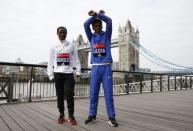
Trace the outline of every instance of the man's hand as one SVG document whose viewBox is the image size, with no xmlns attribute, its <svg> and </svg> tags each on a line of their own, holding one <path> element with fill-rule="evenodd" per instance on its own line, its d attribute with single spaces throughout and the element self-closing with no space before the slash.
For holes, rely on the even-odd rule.
<svg viewBox="0 0 193 131">
<path fill-rule="evenodd" d="M 105 13 L 105 11 L 103 10 L 99 10 L 99 13 L 104 15 Z"/>
<path fill-rule="evenodd" d="M 53 81 L 54 80 L 54 76 L 52 75 L 50 75 L 49 78 L 50 81 Z"/>
<path fill-rule="evenodd" d="M 88 12 L 89 17 L 90 16 L 96 16 L 97 14 L 95 11 L 91 10 Z"/>
</svg>

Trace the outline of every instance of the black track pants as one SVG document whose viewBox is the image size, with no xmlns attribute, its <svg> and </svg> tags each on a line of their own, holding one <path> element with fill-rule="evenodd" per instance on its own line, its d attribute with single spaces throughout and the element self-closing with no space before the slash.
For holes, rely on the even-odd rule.
<svg viewBox="0 0 193 131">
<path fill-rule="evenodd" d="M 74 78 L 73 73 L 68 74 L 58 73 L 54 73 L 55 85 L 56 89 L 57 101 L 57 105 L 60 113 L 63 114 L 64 114 L 65 107 L 64 104 L 64 99 L 65 97 L 67 101 L 67 105 L 69 116 L 73 116 L 74 114 L 74 90 L 75 82 Z"/>
</svg>

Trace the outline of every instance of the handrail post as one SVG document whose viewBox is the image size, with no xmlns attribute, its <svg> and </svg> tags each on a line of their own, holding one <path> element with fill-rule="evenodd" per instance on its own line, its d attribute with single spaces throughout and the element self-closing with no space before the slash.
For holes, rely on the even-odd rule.
<svg viewBox="0 0 193 131">
<path fill-rule="evenodd" d="M 153 92 L 153 74 L 151 74 L 151 92 Z"/>
<path fill-rule="evenodd" d="M 130 94 L 130 89 L 129 85 L 130 81 L 129 73 L 128 72 L 128 76 L 126 80 L 127 80 L 126 83 L 127 84 L 126 89 L 126 94 Z"/>
<path fill-rule="evenodd" d="M 192 89 L 192 76 L 190 76 L 190 89 Z"/>
<path fill-rule="evenodd" d="M 175 76 L 175 82 L 174 80 L 175 84 L 174 83 L 175 86 L 175 91 L 177 89 L 176 82 L 176 74 Z"/>
<path fill-rule="evenodd" d="M 182 75 L 180 77 L 180 90 L 182 90 L 183 86 Z"/>
<path fill-rule="evenodd" d="M 142 82 L 143 74 L 141 74 L 140 77 L 140 93 L 144 92 L 142 90 L 143 85 Z"/>
<path fill-rule="evenodd" d="M 187 83 L 187 76 L 185 76 L 185 88 L 187 89 L 188 84 Z"/>
<path fill-rule="evenodd" d="M 32 93 L 31 95 L 32 91 L 32 86 L 33 74 L 33 67 L 31 67 L 31 71 L 30 80 L 30 84 L 29 97 L 29 102 L 32 102 L 31 97 Z"/>
<path fill-rule="evenodd" d="M 168 74 L 168 91 L 170 91 L 170 76 Z"/>
<path fill-rule="evenodd" d="M 162 92 L 162 75 L 160 75 L 160 92 Z"/>
<path fill-rule="evenodd" d="M 8 84 L 8 95 L 7 102 L 10 103 L 8 102 L 13 102 L 13 75 L 10 75 L 7 80 Z"/>
</svg>

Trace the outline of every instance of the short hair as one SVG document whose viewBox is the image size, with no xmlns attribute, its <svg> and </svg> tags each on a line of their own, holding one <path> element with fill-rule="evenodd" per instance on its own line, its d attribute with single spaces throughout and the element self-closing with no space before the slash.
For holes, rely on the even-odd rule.
<svg viewBox="0 0 193 131">
<path fill-rule="evenodd" d="M 61 26 L 57 28 L 57 34 L 59 30 L 60 29 L 64 29 L 67 33 L 67 31 L 66 27 L 62 26 Z"/>
<path fill-rule="evenodd" d="M 102 21 L 101 20 L 97 18 L 98 19 L 96 19 L 92 22 L 92 26 L 94 26 L 95 23 L 101 23 L 102 25 Z"/>
</svg>

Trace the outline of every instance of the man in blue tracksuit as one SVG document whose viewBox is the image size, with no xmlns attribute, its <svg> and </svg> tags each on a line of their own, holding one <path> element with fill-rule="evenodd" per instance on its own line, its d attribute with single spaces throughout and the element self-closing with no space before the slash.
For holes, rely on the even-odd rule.
<svg viewBox="0 0 193 131">
<path fill-rule="evenodd" d="M 111 45 L 112 25 L 112 19 L 107 16 L 106 16 L 104 11 L 100 9 L 99 13 L 96 12 L 92 10 L 88 12 L 88 15 L 91 16 L 84 24 L 85 31 L 88 39 L 90 43 L 91 53 L 91 58 L 92 70 L 91 74 L 90 93 L 90 103 L 89 116 L 85 123 L 86 124 L 90 123 L 96 120 L 98 101 L 100 86 L 100 85 L 102 81 L 104 92 L 106 105 L 107 113 L 109 118 L 108 122 L 111 126 L 115 127 L 119 126 L 115 119 L 115 111 L 113 97 L 113 88 L 112 71 L 111 66 L 113 59 L 112 61 L 111 50 Z M 106 31 L 102 31 L 102 22 L 103 20 L 106 24 Z M 92 29 L 94 30 L 94 33 L 91 32 L 90 25 L 92 25 Z"/>
</svg>

